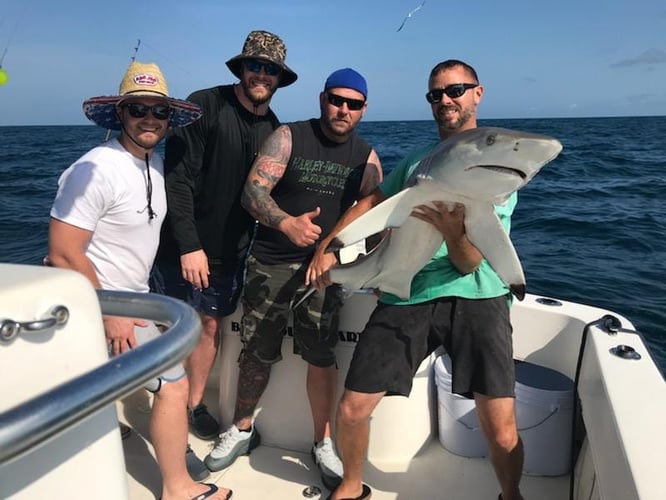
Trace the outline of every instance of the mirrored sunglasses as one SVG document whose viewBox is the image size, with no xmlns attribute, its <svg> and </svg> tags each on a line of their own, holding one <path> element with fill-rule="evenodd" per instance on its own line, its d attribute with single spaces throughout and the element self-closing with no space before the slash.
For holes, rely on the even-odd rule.
<svg viewBox="0 0 666 500">
<path fill-rule="evenodd" d="M 479 86 L 475 83 L 456 83 L 443 88 L 433 89 L 426 93 L 426 100 L 431 104 L 435 104 L 441 102 L 443 95 L 445 94 L 452 99 L 458 98 L 465 94 L 466 90 L 474 88 Z"/>
<path fill-rule="evenodd" d="M 261 69 L 263 69 L 265 74 L 269 76 L 276 76 L 281 72 L 281 67 L 275 63 L 253 59 L 247 59 L 244 64 L 246 69 L 251 72 L 256 73 L 260 73 Z"/>
<path fill-rule="evenodd" d="M 339 108 L 346 103 L 349 110 L 357 111 L 362 109 L 365 104 L 364 100 L 348 98 L 343 97 L 336 94 L 330 93 L 326 93 L 328 102 L 332 105 Z"/>
<path fill-rule="evenodd" d="M 121 105 L 121 107 L 128 110 L 131 117 L 136 118 L 145 118 L 150 111 L 156 120 L 167 120 L 171 114 L 171 108 L 167 105 L 162 105 L 162 104 L 150 106 L 139 103 L 129 103 Z"/>
</svg>

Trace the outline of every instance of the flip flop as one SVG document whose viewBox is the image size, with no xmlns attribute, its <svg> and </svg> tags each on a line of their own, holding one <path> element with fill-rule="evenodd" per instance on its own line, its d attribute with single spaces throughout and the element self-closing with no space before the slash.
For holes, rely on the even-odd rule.
<svg viewBox="0 0 666 500">
<path fill-rule="evenodd" d="M 371 489 L 368 485 L 364 484 L 362 486 L 362 492 L 360 496 L 354 498 L 350 498 L 338 499 L 341 500 L 369 500 L 372 495 L 372 491 Z M 334 492 L 330 492 L 332 493 L 328 496 L 327 500 L 332 500 Z"/>
<path fill-rule="evenodd" d="M 210 488 L 209 490 L 198 495 L 190 500 L 203 500 L 210 497 L 216 493 L 219 489 L 216 484 L 208 483 L 203 483 Z M 233 491 L 230 489 L 227 495 L 224 500 L 230 500 L 233 495 Z"/>
</svg>

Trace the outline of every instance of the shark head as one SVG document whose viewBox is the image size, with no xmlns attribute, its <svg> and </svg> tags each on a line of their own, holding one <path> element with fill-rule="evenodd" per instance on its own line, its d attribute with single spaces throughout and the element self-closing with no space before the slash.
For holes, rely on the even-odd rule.
<svg viewBox="0 0 666 500">
<path fill-rule="evenodd" d="M 405 183 L 404 189 L 390 197 L 357 218 L 339 232 L 329 247 L 344 247 L 391 228 L 390 234 L 376 250 L 350 264 L 330 269 L 330 279 L 351 290 L 359 288 L 376 288 L 404 299 L 410 298 L 412 278 L 430 261 L 442 244 L 443 235 L 434 225 L 411 216 L 415 207 L 436 201 L 465 204 L 464 224 L 467 238 L 481 253 L 507 287 L 521 300 L 525 294 L 525 277 L 516 251 L 496 212 L 495 206 L 504 203 L 511 194 L 529 182 L 543 166 L 556 157 L 562 149 L 561 143 L 554 138 L 518 131 L 495 128 L 479 128 L 458 133 L 437 145 L 430 155 L 422 159 Z"/>
<path fill-rule="evenodd" d="M 413 186 L 421 179 L 429 179 L 445 187 L 448 192 L 477 200 L 492 201 L 495 205 L 504 202 L 510 194 L 527 184 L 542 167 L 558 155 L 562 149 L 561 143 L 554 138 L 535 134 L 499 128 L 481 127 L 461 132 L 441 142 L 431 154 L 422 160 L 407 180 L 405 187 Z"/>
</svg>

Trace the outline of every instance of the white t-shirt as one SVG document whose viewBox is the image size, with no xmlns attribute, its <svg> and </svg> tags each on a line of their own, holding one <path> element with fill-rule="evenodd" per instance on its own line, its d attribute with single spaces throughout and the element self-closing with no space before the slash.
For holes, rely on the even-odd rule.
<svg viewBox="0 0 666 500">
<path fill-rule="evenodd" d="M 151 205 L 157 217 L 149 221 L 147 194 L 148 179 L 145 161 L 130 154 L 115 138 L 87 152 L 62 174 L 58 183 L 58 191 L 50 214 L 53 218 L 94 233 L 85 254 L 93 264 L 103 289 L 142 292 L 149 292 L 148 279 L 159 242 L 160 229 L 166 213 L 166 200 L 162 158 L 157 154 L 153 154 L 150 163 L 150 175 L 152 183 Z"/>
</svg>

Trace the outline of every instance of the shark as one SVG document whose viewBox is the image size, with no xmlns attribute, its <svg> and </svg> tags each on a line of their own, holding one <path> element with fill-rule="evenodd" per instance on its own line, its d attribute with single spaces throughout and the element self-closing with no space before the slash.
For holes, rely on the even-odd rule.
<svg viewBox="0 0 666 500">
<path fill-rule="evenodd" d="M 339 264 L 330 270 L 331 281 L 341 285 L 350 293 L 361 288 L 373 288 L 393 294 L 405 300 L 409 298 L 412 277 L 426 265 L 442 245 L 443 236 L 434 226 L 410 215 L 416 206 L 437 201 L 445 202 L 451 210 L 456 202 L 465 206 L 464 222 L 467 237 L 516 297 L 522 301 L 526 292 L 525 276 L 517 253 L 495 210 L 495 206 L 506 203 L 511 194 L 525 186 L 544 166 L 558 156 L 563 146 L 557 139 L 548 136 L 494 127 L 479 127 L 458 133 L 444 140 L 426 157 L 421 160 L 406 180 L 403 190 L 372 208 L 341 230 L 331 242 L 327 251 L 336 251 L 381 233 L 386 234 L 372 250 L 345 264 Z"/>
</svg>

